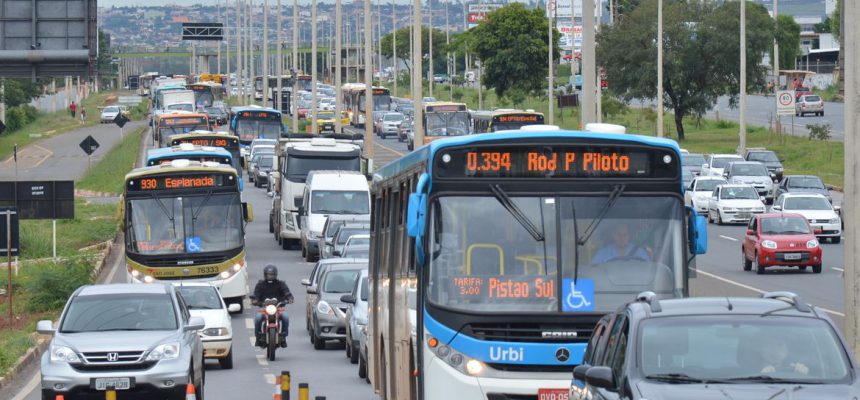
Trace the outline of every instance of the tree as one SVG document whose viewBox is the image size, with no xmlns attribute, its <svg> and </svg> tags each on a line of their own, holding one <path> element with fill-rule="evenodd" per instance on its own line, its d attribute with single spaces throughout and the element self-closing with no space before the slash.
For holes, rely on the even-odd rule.
<svg viewBox="0 0 860 400">
<path fill-rule="evenodd" d="M 731 105 L 736 102 L 739 91 L 739 2 L 727 2 L 720 4 L 666 0 L 663 9 L 664 27 L 664 97 L 666 106 L 674 111 L 675 126 L 680 140 L 685 139 L 683 117 L 690 115 L 701 115 L 714 106 L 720 96 L 729 95 Z M 643 0 L 640 5 L 615 24 L 604 29 L 598 35 L 598 62 L 606 71 L 612 93 L 628 101 L 635 99 L 652 99 L 656 98 L 656 24 L 657 0 Z M 761 65 L 762 55 L 772 46 L 774 23 L 763 6 L 747 3 L 747 85 L 750 90 L 764 89 L 767 66 Z"/>
<path fill-rule="evenodd" d="M 445 31 L 433 28 L 433 45 L 434 73 L 442 73 L 446 71 L 446 65 L 445 54 L 446 48 Z M 405 62 L 408 74 L 411 74 L 412 63 L 411 58 L 410 38 L 411 26 L 396 30 L 397 59 Z M 423 71 L 425 75 L 429 69 L 429 63 L 426 61 L 429 57 L 429 37 L 430 31 L 428 27 L 422 26 L 422 52 L 425 61 L 422 63 Z M 383 56 L 389 58 L 393 57 L 392 43 L 394 39 L 393 33 L 389 33 L 380 39 L 380 50 Z"/>
<path fill-rule="evenodd" d="M 33 99 L 41 95 L 43 90 L 43 84 L 40 82 L 33 82 L 29 79 L 9 79 L 5 79 L 4 96 L 3 101 L 7 107 L 16 107 L 20 105 L 27 104 Z"/>
<path fill-rule="evenodd" d="M 487 14 L 487 20 L 470 30 L 470 45 L 474 44 L 474 50 L 482 65 L 482 80 L 484 84 L 494 89 L 498 97 L 503 97 L 508 89 L 517 89 L 529 94 L 541 91 L 546 85 L 548 74 L 547 55 L 549 22 L 542 9 L 527 9 L 522 3 L 513 3 Z M 561 34 L 554 29 L 553 56 L 556 61 L 559 57 L 558 40 Z"/>
<path fill-rule="evenodd" d="M 779 57 L 779 63 L 782 68 L 788 69 L 793 67 L 801 51 L 800 46 L 800 26 L 794 20 L 794 18 L 788 15 L 779 15 L 777 20 L 775 33 L 780 52 Z M 773 52 L 771 49 L 770 53 L 773 57 Z"/>
</svg>

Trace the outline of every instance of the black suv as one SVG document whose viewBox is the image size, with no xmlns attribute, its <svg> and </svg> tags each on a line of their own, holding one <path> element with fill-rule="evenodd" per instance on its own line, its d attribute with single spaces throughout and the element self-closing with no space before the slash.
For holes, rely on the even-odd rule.
<svg viewBox="0 0 860 400">
<path fill-rule="evenodd" d="M 857 398 L 860 394 L 860 382 L 855 372 L 856 363 L 833 321 L 821 310 L 802 302 L 795 294 L 787 292 L 766 293 L 760 298 L 690 298 L 659 301 L 653 293 L 647 292 L 598 322 L 584 355 L 583 364 L 574 369 L 570 393 L 570 400 L 595 399 L 640 399 L 659 400 L 717 399 L 748 400 L 804 398 L 820 400 Z"/>
<path fill-rule="evenodd" d="M 746 152 L 744 159 L 748 161 L 755 161 L 760 162 L 765 165 L 769 172 L 773 173 L 777 182 L 782 179 L 784 172 L 784 167 L 780 160 L 774 151 L 769 150 L 762 148 L 749 148 Z"/>
</svg>

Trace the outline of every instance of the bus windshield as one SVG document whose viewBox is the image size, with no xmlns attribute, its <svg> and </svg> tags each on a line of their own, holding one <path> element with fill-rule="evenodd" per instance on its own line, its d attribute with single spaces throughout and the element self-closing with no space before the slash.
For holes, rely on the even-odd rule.
<svg viewBox="0 0 860 400">
<path fill-rule="evenodd" d="M 226 193 L 203 196 L 162 196 L 129 200 L 127 205 L 128 221 L 129 226 L 127 243 L 129 252 L 148 255 L 199 253 L 231 250 L 243 246 L 244 239 L 242 210 L 238 193 Z"/>
<path fill-rule="evenodd" d="M 382 95 L 373 95 L 373 99 L 374 107 L 373 111 L 390 111 L 391 102 L 391 98 L 390 94 L 384 94 Z M 359 111 L 365 111 L 365 102 L 366 96 L 363 94 L 359 96 Z"/>
<path fill-rule="evenodd" d="M 246 141 L 261 138 L 278 140 L 281 132 L 281 125 L 279 121 L 272 120 L 250 119 L 239 119 L 235 122 L 237 126 L 236 131 L 241 140 Z"/>
<path fill-rule="evenodd" d="M 426 136 L 460 136 L 469 134 L 470 117 L 468 112 L 435 112 L 426 114 Z"/>
<path fill-rule="evenodd" d="M 567 312 L 584 311 L 600 313 L 611 312 L 641 292 L 650 290 L 665 298 L 682 296 L 684 288 L 683 271 L 685 259 L 683 212 L 681 202 L 673 197 L 619 197 L 613 202 L 606 196 L 578 197 L 510 197 L 506 207 L 501 198 L 466 196 L 439 197 L 431 207 L 430 263 L 428 295 L 431 302 L 440 306 L 472 312 Z M 576 303 L 574 281 L 591 288 L 593 295 L 586 296 L 588 307 Z"/>
</svg>

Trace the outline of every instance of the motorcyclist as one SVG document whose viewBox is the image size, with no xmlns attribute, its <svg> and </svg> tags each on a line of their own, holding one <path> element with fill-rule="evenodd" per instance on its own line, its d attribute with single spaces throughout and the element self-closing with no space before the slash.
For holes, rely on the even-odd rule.
<svg viewBox="0 0 860 400">
<path fill-rule="evenodd" d="M 287 304 L 293 303 L 294 298 L 285 282 L 277 279 L 278 271 L 274 265 L 269 264 L 263 269 L 264 279 L 257 282 L 252 299 L 252 304 L 256 306 L 261 306 L 266 299 L 277 299 L 278 302 L 283 302 Z M 255 314 L 256 347 L 265 347 L 264 340 L 265 333 L 262 329 L 263 314 L 259 312 Z M 286 310 L 280 316 L 282 321 L 280 334 L 282 347 L 287 347 L 286 340 L 288 334 L 289 320 Z"/>
</svg>

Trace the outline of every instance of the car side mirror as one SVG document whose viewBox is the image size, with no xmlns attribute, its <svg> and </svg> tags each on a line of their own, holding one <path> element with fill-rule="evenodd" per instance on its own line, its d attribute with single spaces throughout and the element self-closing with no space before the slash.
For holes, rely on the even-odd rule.
<svg viewBox="0 0 860 400">
<path fill-rule="evenodd" d="M 309 279 L 305 278 L 300 281 L 301 285 L 306 286 L 310 286 L 310 282 Z"/>
<path fill-rule="evenodd" d="M 51 335 L 55 333 L 55 329 L 53 328 L 53 324 L 51 320 L 42 320 L 37 323 L 36 329 L 39 334 L 46 335 Z"/>
<path fill-rule="evenodd" d="M 760 196 L 760 201 L 765 202 L 766 202 L 766 197 L 764 196 Z"/>
<path fill-rule="evenodd" d="M 755 232 L 751 229 L 747 229 L 746 231 L 746 235 L 751 235 L 751 236 L 755 235 Z"/>
<path fill-rule="evenodd" d="M 603 366 L 593 366 L 586 371 L 585 378 L 587 383 L 594 387 L 612 390 L 616 388 L 614 374 L 611 368 Z"/>
<path fill-rule="evenodd" d="M 316 286 L 308 286 L 306 292 L 309 294 L 318 294 L 318 290 Z"/>
<path fill-rule="evenodd" d="M 237 313 L 241 311 L 241 305 L 237 303 L 232 303 L 228 305 L 227 309 L 229 313 Z"/>
<path fill-rule="evenodd" d="M 326 240 L 325 243 L 326 246 L 333 246 L 333 241 L 331 240 Z"/>
<path fill-rule="evenodd" d="M 298 213 L 300 216 L 304 216 L 306 211 L 304 207 L 303 206 L 299 206 L 298 209 Z"/>
<path fill-rule="evenodd" d="M 586 380 L 586 376 L 587 372 L 592 366 L 584 364 L 575 367 L 573 371 L 573 378 L 584 382 Z"/>
<path fill-rule="evenodd" d="M 301 208 L 303 205 L 303 198 L 301 197 L 298 197 L 294 198 L 294 206 L 298 208 Z"/>
<path fill-rule="evenodd" d="M 205 326 L 205 320 L 201 317 L 191 317 L 187 325 L 182 329 L 185 331 L 197 331 L 202 330 Z"/>
<path fill-rule="evenodd" d="M 340 297 L 341 302 L 349 304 L 355 304 L 356 302 L 356 298 L 352 295 L 344 295 Z"/>
<path fill-rule="evenodd" d="M 707 164 L 702 164 L 702 168 L 705 169 L 709 168 L 708 167 L 708 164 L 706 163 Z"/>
<path fill-rule="evenodd" d="M 783 208 L 779 205 L 773 205 L 772 207 L 772 211 L 773 210 L 777 211 L 782 209 Z"/>
<path fill-rule="evenodd" d="M 341 251 L 339 250 L 333 250 L 332 253 L 333 256 L 336 257 L 340 257 L 341 255 Z"/>
</svg>

